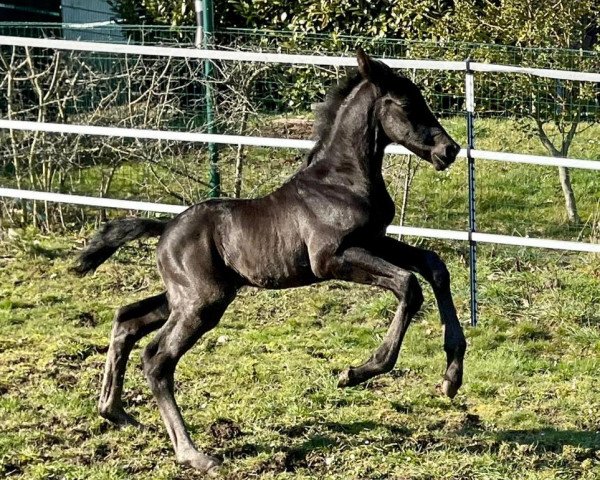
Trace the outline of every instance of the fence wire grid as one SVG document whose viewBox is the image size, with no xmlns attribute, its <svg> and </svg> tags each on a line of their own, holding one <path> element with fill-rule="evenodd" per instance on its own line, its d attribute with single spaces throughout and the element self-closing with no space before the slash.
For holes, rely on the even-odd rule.
<svg viewBox="0 0 600 480">
<path fill-rule="evenodd" d="M 296 66 L 224 61 L 215 62 L 215 77 L 206 79 L 201 60 L 83 52 L 64 52 L 39 48 L 5 47 L 0 48 L 0 113 L 3 118 L 86 125 L 205 132 L 205 87 L 210 81 L 216 93 L 215 115 L 218 133 L 289 138 L 310 138 L 314 104 L 322 101 L 328 88 L 346 76 L 348 70 L 338 67 Z M 15 131 L 0 132 L 0 172 L 3 186 L 18 188 L 188 205 L 204 199 L 209 192 L 207 151 L 205 144 Z M 477 73 L 475 80 L 476 149 L 561 156 L 595 160 L 600 158 L 599 95 L 598 84 L 500 73 Z M 479 230 L 509 235 L 545 237 L 568 240 L 596 241 L 600 235 L 600 178 L 596 172 L 569 170 L 579 221 L 569 222 L 557 168 L 481 161 L 477 170 L 477 213 Z M 349 37 L 299 36 L 287 32 L 217 31 L 212 41 L 215 47 L 251 51 L 336 54 L 351 54 L 359 44 L 378 57 L 485 61 L 526 66 L 599 71 L 600 55 L 594 52 L 517 48 L 472 44 L 444 44 Z M 413 157 L 396 155 L 387 158 L 384 174 L 399 210 L 394 223 L 453 230 L 467 230 L 468 222 L 466 169 L 459 164 L 446 173 L 438 174 Z M 220 146 L 219 157 L 223 195 L 251 197 L 268 193 L 296 170 L 305 152 L 260 147 Z M 466 145 L 464 72 L 411 70 L 402 72 L 418 84 L 447 129 L 462 145 Z M 97 213 L 80 207 L 31 203 L 5 199 L 1 201 L 3 222 L 18 224 L 34 222 L 45 227 L 85 222 Z M 82 29 L 80 34 L 94 32 L 94 41 L 193 47 L 195 30 L 128 26 L 106 26 Z M 67 28 L 71 39 L 78 34 L 74 26 L 0 24 L 0 34 L 61 38 Z"/>
</svg>

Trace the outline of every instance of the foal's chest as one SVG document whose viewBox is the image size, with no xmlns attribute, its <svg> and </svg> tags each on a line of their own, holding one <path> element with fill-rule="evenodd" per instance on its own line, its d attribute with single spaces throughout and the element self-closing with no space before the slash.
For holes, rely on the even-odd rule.
<svg viewBox="0 0 600 480">
<path fill-rule="evenodd" d="M 369 199 L 370 201 L 370 213 L 369 226 L 370 228 L 379 229 L 387 227 L 393 221 L 395 214 L 395 204 L 388 191 L 382 178 L 375 183 Z"/>
</svg>

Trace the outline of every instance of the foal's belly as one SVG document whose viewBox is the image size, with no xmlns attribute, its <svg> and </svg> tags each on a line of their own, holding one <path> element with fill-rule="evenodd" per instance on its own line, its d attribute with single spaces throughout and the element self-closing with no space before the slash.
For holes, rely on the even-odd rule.
<svg viewBox="0 0 600 480">
<path fill-rule="evenodd" d="M 291 245 L 286 240 L 263 237 L 260 241 L 237 240 L 229 241 L 224 245 L 223 257 L 227 266 L 234 270 L 251 285 L 264 288 L 275 289 L 295 287 L 314 283 L 316 280 L 310 266 L 307 248 L 303 244 Z"/>
<path fill-rule="evenodd" d="M 295 287 L 314 283 L 316 279 L 310 266 L 308 251 L 298 229 L 295 215 L 288 214 L 276 209 L 269 209 L 257 202 L 249 202 L 245 204 L 237 204 L 233 210 L 226 215 L 218 229 L 218 243 L 221 254 L 227 266 L 235 271 L 250 285 L 265 288 L 275 289 Z"/>
</svg>

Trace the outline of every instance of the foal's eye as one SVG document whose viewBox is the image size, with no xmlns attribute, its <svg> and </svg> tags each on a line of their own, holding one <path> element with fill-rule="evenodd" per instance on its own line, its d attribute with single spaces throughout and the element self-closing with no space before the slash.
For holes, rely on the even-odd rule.
<svg viewBox="0 0 600 480">
<path fill-rule="evenodd" d="M 410 106 L 408 102 L 396 99 L 391 98 L 387 98 L 389 99 L 386 99 L 386 104 L 387 102 L 388 106 L 393 104 L 403 109 L 404 110 L 408 110 Z"/>
</svg>

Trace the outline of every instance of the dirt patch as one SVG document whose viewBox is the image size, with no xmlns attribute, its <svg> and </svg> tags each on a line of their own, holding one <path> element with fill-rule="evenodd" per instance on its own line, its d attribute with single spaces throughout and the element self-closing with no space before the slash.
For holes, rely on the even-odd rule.
<svg viewBox="0 0 600 480">
<path fill-rule="evenodd" d="M 301 424 L 282 428 L 279 432 L 283 435 L 293 438 L 304 436 L 310 429 L 309 425 Z"/>
<path fill-rule="evenodd" d="M 405 443 L 406 447 L 411 449 L 418 453 L 429 451 L 438 448 L 442 443 L 439 439 L 429 434 L 423 434 L 425 435 L 420 435 L 407 438 Z"/>
<path fill-rule="evenodd" d="M 43 439 L 44 445 L 53 446 L 62 445 L 67 446 L 68 440 L 57 435 L 52 433 L 44 433 L 44 435 Z"/>
<path fill-rule="evenodd" d="M 80 377 L 75 371 L 75 366 L 71 365 L 63 365 L 59 366 L 53 366 L 48 369 L 45 375 L 50 378 L 54 379 L 55 382 L 58 388 L 62 390 L 68 390 L 72 388 L 78 384 Z"/>
<path fill-rule="evenodd" d="M 298 469 L 307 468 L 313 472 L 324 469 L 327 465 L 325 454 L 314 451 L 307 451 L 300 448 L 293 448 L 286 450 L 274 453 L 272 457 L 260 463 L 256 468 L 254 473 L 260 475 L 268 473 L 273 473 L 294 472 Z"/>
<path fill-rule="evenodd" d="M 395 369 L 391 371 L 388 375 L 395 379 L 411 377 L 412 378 L 421 378 L 418 371 L 414 369 L 408 368 L 398 368 L 400 369 Z"/>
<path fill-rule="evenodd" d="M 312 137 L 313 122 L 314 121 L 300 118 L 281 118 L 269 122 L 263 126 L 260 130 L 261 135 L 270 136 L 281 138 L 306 139 Z"/>
<path fill-rule="evenodd" d="M 16 463 L 9 462 L 0 464 L 0 474 L 4 475 L 4 476 L 9 478 L 18 476 L 23 474 L 23 470 L 21 465 Z"/>
<path fill-rule="evenodd" d="M 222 456 L 227 458 L 238 459 L 244 458 L 251 457 L 258 455 L 259 451 L 256 445 L 249 443 L 247 443 L 242 445 L 229 448 L 226 450 L 221 452 Z"/>
<path fill-rule="evenodd" d="M 327 361 L 330 357 L 326 354 L 320 351 L 315 349 L 312 347 L 308 347 L 306 350 L 308 354 L 314 358 L 321 359 L 327 359 Z"/>
<path fill-rule="evenodd" d="M 443 429 L 446 425 L 447 421 L 445 419 L 441 419 L 429 423 L 426 427 L 428 431 L 438 431 Z"/>
<path fill-rule="evenodd" d="M 209 428 L 210 433 L 213 437 L 217 445 L 221 446 L 225 444 L 226 442 L 239 437 L 243 435 L 241 428 L 236 423 L 229 419 L 225 419 L 221 418 L 212 423 Z"/>
<path fill-rule="evenodd" d="M 96 316 L 93 312 L 81 312 L 76 315 L 75 320 L 76 325 L 83 327 L 94 327 L 98 325 L 98 320 Z"/>
<path fill-rule="evenodd" d="M 480 427 L 482 423 L 481 419 L 478 414 L 467 413 L 464 418 L 463 421 L 463 426 L 467 428 L 469 427 L 472 428 Z"/>
<path fill-rule="evenodd" d="M 398 402 L 391 402 L 391 405 L 394 410 L 399 413 L 405 414 L 409 414 L 413 412 L 414 411 L 414 407 L 413 406 L 409 404 L 405 404 Z"/>
<path fill-rule="evenodd" d="M 142 465 L 136 464 L 132 465 L 126 465 L 122 468 L 127 474 L 132 475 L 150 472 L 154 469 L 154 465 L 150 464 L 144 464 Z"/>
<path fill-rule="evenodd" d="M 60 352 L 55 355 L 52 363 L 56 366 L 64 366 L 74 368 L 79 368 L 79 364 L 81 363 L 90 356 L 96 354 L 105 354 L 108 350 L 108 346 L 103 346 L 90 344 L 88 345 L 80 345 L 77 351 L 68 353 L 66 352 Z"/>
<path fill-rule="evenodd" d="M 470 453 L 479 455 L 487 453 L 492 454 L 497 454 L 500 449 L 501 443 L 494 441 L 483 441 L 479 442 L 476 442 L 462 446 L 461 448 Z"/>
<path fill-rule="evenodd" d="M 79 427 L 78 427 L 71 429 L 70 433 L 80 442 L 86 441 L 92 437 L 92 433 L 90 430 Z M 76 422 L 83 426 L 84 422 L 83 420 L 80 422 Z"/>
<path fill-rule="evenodd" d="M 104 460 L 111 455 L 112 451 L 108 444 L 104 443 L 99 443 L 101 444 L 96 445 L 93 451 L 93 458 L 96 460 Z"/>
<path fill-rule="evenodd" d="M 153 398 L 149 392 L 140 389 L 132 388 L 127 391 L 123 396 L 123 399 L 128 407 L 137 407 L 145 405 L 152 404 Z"/>
</svg>

